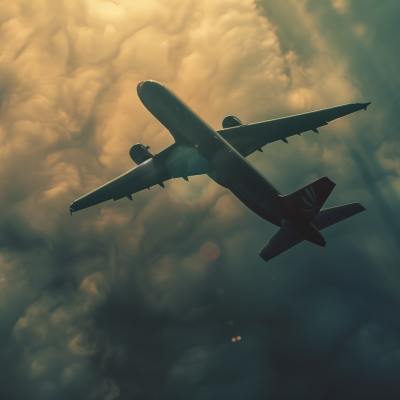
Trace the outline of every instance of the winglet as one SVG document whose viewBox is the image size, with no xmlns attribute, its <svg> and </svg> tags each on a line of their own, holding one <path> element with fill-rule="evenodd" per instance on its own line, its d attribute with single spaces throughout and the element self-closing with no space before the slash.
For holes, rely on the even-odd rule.
<svg viewBox="0 0 400 400">
<path fill-rule="evenodd" d="M 368 102 L 366 103 L 362 103 L 362 105 L 365 111 L 367 110 L 367 106 L 373 102 Z"/>
</svg>

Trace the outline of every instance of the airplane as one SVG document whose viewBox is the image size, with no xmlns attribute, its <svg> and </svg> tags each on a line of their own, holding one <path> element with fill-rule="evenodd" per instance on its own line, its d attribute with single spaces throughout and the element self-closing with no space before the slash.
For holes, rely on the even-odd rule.
<svg viewBox="0 0 400 400">
<path fill-rule="evenodd" d="M 100 187 L 72 202 L 70 209 L 72 213 L 112 199 L 115 201 L 126 197 L 131 200 L 133 194 L 156 185 L 164 186 L 164 182 L 173 178 L 184 178 L 187 182 L 189 176 L 206 174 L 217 183 L 231 191 L 245 206 L 262 218 L 280 228 L 270 241 L 265 244 L 258 254 L 267 261 L 305 240 L 325 248 L 326 241 L 319 231 L 365 210 L 361 204 L 353 203 L 325 209 L 321 209 L 336 184 L 325 176 L 286 196 L 245 158 L 256 151 L 263 152 L 262 147 L 279 140 L 288 143 L 287 138 L 310 130 L 318 133 L 318 128 L 325 126 L 329 122 L 362 109 L 366 110 L 369 103 L 352 103 L 301 114 L 256 123 L 244 124 L 237 116 L 229 115 L 223 119 L 221 130 L 215 130 L 208 124 L 171 90 L 156 81 L 148 80 L 140 82 L 137 86 L 137 93 L 144 106 L 173 136 L 175 143 L 154 156 L 149 150 L 149 146 L 138 144 L 133 145 L 128 153 L 137 166 Z"/>
</svg>

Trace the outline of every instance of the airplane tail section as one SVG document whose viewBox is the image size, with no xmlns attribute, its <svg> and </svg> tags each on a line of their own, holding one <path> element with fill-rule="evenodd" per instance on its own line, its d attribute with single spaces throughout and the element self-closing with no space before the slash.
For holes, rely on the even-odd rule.
<svg viewBox="0 0 400 400">
<path fill-rule="evenodd" d="M 297 229 L 292 226 L 289 222 L 286 222 L 278 232 L 272 237 L 270 241 L 265 244 L 263 248 L 259 252 L 260 256 L 262 257 L 264 261 L 268 261 L 289 249 L 296 245 L 304 240 L 303 236 L 299 233 Z"/>
<path fill-rule="evenodd" d="M 361 212 L 367 210 L 359 203 L 350 203 L 352 204 L 343 205 L 329 208 L 321 210 L 320 212 L 314 220 L 313 224 L 320 230 L 342 221 L 348 218 Z"/>
<path fill-rule="evenodd" d="M 266 261 L 268 261 L 301 242 L 305 239 L 293 225 L 288 222 L 285 222 L 282 227 L 263 248 L 259 252 L 260 256 Z M 324 209 L 320 211 L 313 221 L 313 225 L 319 230 L 323 229 L 359 213 L 366 209 L 359 203 L 352 203 L 350 204 Z M 325 178 L 319 180 L 313 183 L 315 183 Z M 330 192 L 328 194 L 329 197 Z"/>
<path fill-rule="evenodd" d="M 283 196 L 283 200 L 287 207 L 296 214 L 300 220 L 306 224 L 311 224 L 316 216 L 331 193 L 335 186 L 335 184 L 328 177 L 322 177 L 314 182 L 287 196 Z"/>
</svg>

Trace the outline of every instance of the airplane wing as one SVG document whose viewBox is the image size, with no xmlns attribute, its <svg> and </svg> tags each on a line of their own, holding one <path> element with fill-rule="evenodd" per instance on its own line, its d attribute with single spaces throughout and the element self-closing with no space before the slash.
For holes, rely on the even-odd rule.
<svg viewBox="0 0 400 400">
<path fill-rule="evenodd" d="M 327 125 L 329 122 L 359 110 L 366 109 L 370 103 L 353 103 L 302 114 L 261 122 L 219 130 L 217 132 L 239 152 L 245 157 L 257 150 L 262 151 L 261 148 L 267 144 L 280 140 L 287 142 L 287 138 L 311 130 L 318 133 L 317 128 Z"/>
<path fill-rule="evenodd" d="M 170 146 L 159 153 L 118 177 L 76 200 L 70 205 L 70 213 L 113 199 L 114 201 L 127 196 L 131 200 L 131 195 L 140 191 L 151 187 L 157 185 L 164 187 L 163 182 L 173 178 L 177 178 L 181 177 L 187 180 L 188 176 L 204 174 L 208 174 L 208 162 L 195 148 L 176 143 Z"/>
</svg>

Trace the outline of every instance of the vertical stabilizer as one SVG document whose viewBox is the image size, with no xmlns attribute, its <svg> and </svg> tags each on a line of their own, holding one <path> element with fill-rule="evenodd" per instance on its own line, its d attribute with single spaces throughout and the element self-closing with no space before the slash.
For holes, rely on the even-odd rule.
<svg viewBox="0 0 400 400">
<path fill-rule="evenodd" d="M 287 207 L 302 221 L 309 224 L 312 222 L 333 190 L 336 184 L 326 177 L 322 177 L 314 182 L 287 196 L 283 196 L 283 199 Z"/>
</svg>

